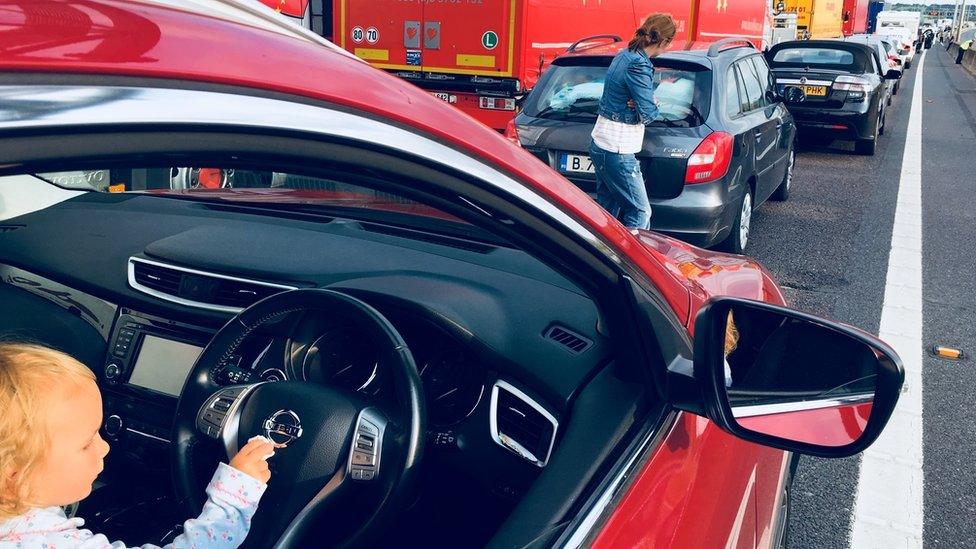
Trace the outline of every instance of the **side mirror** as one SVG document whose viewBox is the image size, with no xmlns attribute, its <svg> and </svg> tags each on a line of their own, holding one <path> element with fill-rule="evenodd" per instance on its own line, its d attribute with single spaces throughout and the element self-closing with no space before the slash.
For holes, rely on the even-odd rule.
<svg viewBox="0 0 976 549">
<path fill-rule="evenodd" d="M 805 101 L 806 95 L 804 91 L 798 87 L 794 86 L 786 86 L 784 93 L 785 100 L 789 103 L 797 103 Z"/>
<path fill-rule="evenodd" d="M 894 69 L 889 69 L 885 74 L 883 78 L 891 80 L 900 79 L 902 76 L 902 72 Z"/>
<path fill-rule="evenodd" d="M 740 438 L 780 449 L 826 457 L 846 457 L 862 451 L 878 437 L 893 412 L 904 378 L 904 370 L 896 353 L 881 341 L 861 331 L 817 317 L 770 304 L 735 298 L 722 297 L 709 300 L 696 317 L 692 381 L 686 368 L 670 368 L 668 374 L 669 396 L 676 407 L 706 415 L 723 429 Z M 697 389 L 700 401 L 695 402 L 693 386 Z"/>
</svg>

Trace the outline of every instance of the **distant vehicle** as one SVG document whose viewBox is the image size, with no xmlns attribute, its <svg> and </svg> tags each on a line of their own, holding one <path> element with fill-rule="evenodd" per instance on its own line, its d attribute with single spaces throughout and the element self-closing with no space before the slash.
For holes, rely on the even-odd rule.
<svg viewBox="0 0 976 549">
<path fill-rule="evenodd" d="M 706 47 L 720 38 L 743 35 L 757 42 L 764 40 L 767 28 L 768 0 L 702 3 L 694 10 L 681 0 L 606 0 L 585 2 L 558 0 L 474 0 L 468 1 L 332 0 L 334 19 L 334 42 L 378 68 L 386 70 L 418 86 L 501 132 L 516 113 L 517 100 L 533 87 L 552 61 L 580 39 L 597 33 L 628 40 L 647 14 L 660 11 L 671 13 L 679 27 L 673 43 L 680 48 Z M 261 0 L 272 6 L 280 0 Z"/>
<path fill-rule="evenodd" d="M 773 27 L 771 33 L 770 46 L 787 41 L 795 40 L 797 37 L 797 13 L 778 13 L 773 18 Z"/>
<path fill-rule="evenodd" d="M 829 38 L 839 38 L 843 36 L 843 18 L 842 11 L 843 3 L 837 0 L 786 0 L 786 11 L 796 13 L 797 15 L 798 38 L 822 39 Z"/>
<path fill-rule="evenodd" d="M 887 87 L 886 101 L 886 105 L 892 105 L 892 98 L 897 92 L 897 87 L 903 72 L 897 56 L 893 55 L 889 55 L 888 51 L 893 51 L 894 45 L 885 38 L 874 35 L 859 34 L 845 37 L 845 41 L 866 44 L 876 49 L 877 61 L 886 74 L 890 70 L 895 70 L 898 74 L 898 79 L 884 79 L 886 89 Z"/>
<path fill-rule="evenodd" d="M 749 242 L 752 211 L 770 197 L 783 201 L 789 196 L 793 180 L 795 126 L 792 117 L 777 95 L 765 59 L 748 41 L 731 39 L 715 42 L 709 49 L 667 53 L 655 59 L 656 98 L 661 117 L 646 128 L 643 150 L 638 153 L 652 208 L 651 229 L 670 234 L 700 247 L 718 247 L 740 254 Z M 587 152 L 607 69 L 616 53 L 626 45 L 622 42 L 558 57 L 525 100 L 524 108 L 510 126 L 509 137 L 590 194 L 596 193 L 596 175 Z"/>
<path fill-rule="evenodd" d="M 916 50 L 917 32 L 905 27 L 894 25 L 880 26 L 885 23 L 879 21 L 879 28 L 875 34 L 878 36 L 887 37 L 895 43 L 899 56 L 903 62 L 904 69 L 910 69 Z"/>
<path fill-rule="evenodd" d="M 776 45 L 767 52 L 767 58 L 777 83 L 779 95 L 786 97 L 788 106 L 801 132 L 825 134 L 838 139 L 854 140 L 857 154 L 874 155 L 877 138 L 885 129 L 887 92 L 885 80 L 898 78 L 899 74 L 880 62 L 877 48 L 864 44 L 834 40 L 791 41 Z"/>
<path fill-rule="evenodd" d="M 876 32 L 877 24 L 877 17 L 884 9 L 885 5 L 883 0 L 871 0 L 868 5 L 868 16 L 866 32 L 872 34 Z"/>
<path fill-rule="evenodd" d="M 867 29 L 869 4 L 869 0 L 844 0 L 842 16 L 842 31 L 844 36 L 849 36 L 860 33 L 865 33 Z"/>
</svg>

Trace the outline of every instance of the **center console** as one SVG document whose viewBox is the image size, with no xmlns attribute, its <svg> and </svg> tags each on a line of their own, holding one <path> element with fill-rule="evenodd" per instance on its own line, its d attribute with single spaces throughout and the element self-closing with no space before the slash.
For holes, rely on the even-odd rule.
<svg viewBox="0 0 976 549">
<path fill-rule="evenodd" d="M 122 308 L 112 331 L 105 363 L 100 376 L 104 400 L 104 433 L 113 444 L 113 449 L 135 454 L 136 462 L 152 466 L 161 458 L 165 460 L 165 450 L 168 445 L 177 400 L 189 371 L 214 332 L 206 329 Z"/>
</svg>

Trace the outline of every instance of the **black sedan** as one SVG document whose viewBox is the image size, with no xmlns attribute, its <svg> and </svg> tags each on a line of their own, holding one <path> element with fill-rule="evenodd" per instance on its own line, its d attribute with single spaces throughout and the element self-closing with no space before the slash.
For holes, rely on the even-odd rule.
<svg viewBox="0 0 976 549">
<path fill-rule="evenodd" d="M 646 128 L 643 149 L 637 154 L 652 207 L 651 228 L 703 247 L 717 247 L 740 254 L 748 243 L 752 210 L 769 198 L 786 200 L 792 183 L 795 128 L 791 116 L 776 93 L 768 66 L 761 54 L 745 39 L 725 39 L 704 50 L 669 52 L 655 59 L 655 97 L 661 117 Z M 525 100 L 522 111 L 508 128 L 510 137 L 593 196 L 596 191 L 596 175 L 587 153 L 607 70 L 615 54 L 626 45 L 622 42 L 584 47 L 577 46 L 554 61 Z"/>
<path fill-rule="evenodd" d="M 896 79 L 901 75 L 880 62 L 876 49 L 866 44 L 833 40 L 785 41 L 771 48 L 766 54 L 780 94 L 787 98 L 787 103 L 798 127 L 805 132 L 824 134 L 834 138 L 854 141 L 856 153 L 872 156 L 876 149 L 877 136 L 883 133 L 886 113 L 886 79 Z"/>
</svg>

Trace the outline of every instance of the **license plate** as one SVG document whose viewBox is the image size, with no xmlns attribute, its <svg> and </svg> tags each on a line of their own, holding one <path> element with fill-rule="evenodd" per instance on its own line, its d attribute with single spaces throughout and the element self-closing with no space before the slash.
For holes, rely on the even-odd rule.
<svg viewBox="0 0 976 549">
<path fill-rule="evenodd" d="M 591 160 L 587 155 L 560 154 L 560 171 L 564 173 L 584 173 L 595 174 L 595 169 Z"/>
<path fill-rule="evenodd" d="M 457 96 L 452 94 L 437 92 L 432 92 L 433 96 L 446 102 L 452 104 L 457 104 Z"/>
<path fill-rule="evenodd" d="M 804 92 L 805 95 L 812 96 L 827 96 L 827 86 L 821 86 L 799 85 L 800 89 Z"/>
</svg>

